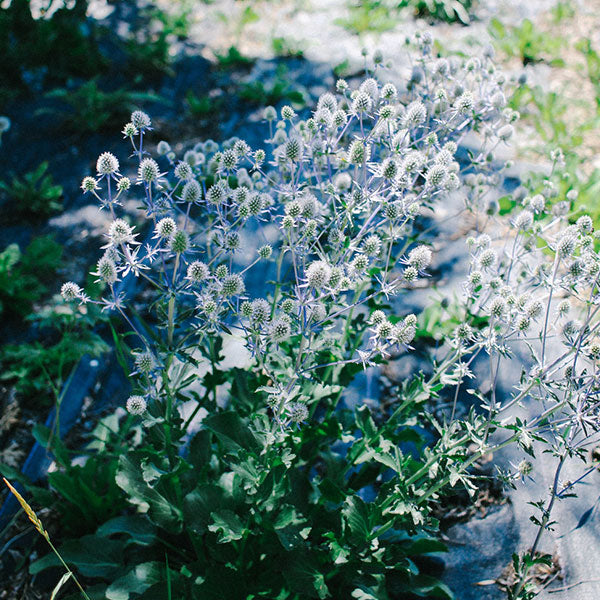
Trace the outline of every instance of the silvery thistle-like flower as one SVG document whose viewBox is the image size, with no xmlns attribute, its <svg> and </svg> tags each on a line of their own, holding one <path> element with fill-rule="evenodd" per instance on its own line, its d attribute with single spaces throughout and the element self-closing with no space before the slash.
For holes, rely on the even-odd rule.
<svg viewBox="0 0 600 600">
<path fill-rule="evenodd" d="M 432 251 L 427 247 L 422 245 L 410 251 L 408 256 L 407 263 L 412 266 L 416 268 L 418 271 L 422 271 L 427 268 L 430 264 L 432 259 Z"/>
<path fill-rule="evenodd" d="M 98 158 L 96 167 L 99 175 L 110 175 L 118 172 L 119 168 L 119 161 L 112 153 L 108 152 L 104 152 Z"/>
<path fill-rule="evenodd" d="M 402 124 L 404 128 L 409 129 L 415 128 L 425 123 L 427 116 L 427 110 L 424 104 L 420 101 L 414 101 L 406 107 L 402 120 Z"/>
<path fill-rule="evenodd" d="M 237 274 L 231 274 L 224 278 L 221 284 L 221 290 L 225 297 L 229 297 L 239 295 L 245 292 L 245 285 L 243 280 L 241 276 Z"/>
<path fill-rule="evenodd" d="M 181 194 L 181 198 L 183 202 L 190 203 L 194 203 L 201 199 L 202 193 L 202 189 L 197 180 L 192 180 L 187 182 L 184 186 Z"/>
<path fill-rule="evenodd" d="M 147 113 L 138 110 L 131 113 L 131 122 L 135 128 L 141 131 L 151 128 L 151 120 Z"/>
<path fill-rule="evenodd" d="M 117 269 L 115 264 L 112 259 L 105 255 L 98 261 L 97 268 L 97 274 L 101 280 L 109 284 L 113 284 L 117 281 L 118 277 Z"/>
<path fill-rule="evenodd" d="M 127 122 L 129 123 L 126 123 L 122 131 L 124 138 L 132 138 L 137 135 L 138 135 L 139 132 L 137 128 L 132 122 Z"/>
<path fill-rule="evenodd" d="M 169 246 L 172 252 L 176 254 L 183 254 L 189 249 L 190 245 L 189 235 L 185 232 L 181 230 L 177 230 L 171 237 L 169 240 Z"/>
<path fill-rule="evenodd" d="M 127 399 L 126 406 L 128 412 L 132 415 L 140 416 L 146 412 L 147 406 L 146 400 L 142 396 L 138 395 L 132 395 Z"/>
<path fill-rule="evenodd" d="M 291 421 L 298 424 L 303 422 L 307 419 L 309 414 L 308 409 L 304 403 L 296 402 L 289 402 L 286 407 L 287 412 Z"/>
<path fill-rule="evenodd" d="M 206 281 L 208 278 L 210 273 L 209 268 L 204 262 L 198 261 L 194 261 L 190 263 L 187 269 L 187 274 L 186 278 L 193 283 L 200 283 Z"/>
<path fill-rule="evenodd" d="M 331 274 L 331 267 L 324 261 L 317 261 L 308 266 L 306 273 L 306 279 L 308 286 L 317 289 L 321 289 L 328 285 Z"/>
<path fill-rule="evenodd" d="M 135 243 L 135 234 L 133 234 L 133 228 L 127 222 L 122 219 L 117 219 L 112 222 L 109 228 L 108 235 L 111 245 L 118 245 L 126 243 Z"/>
<path fill-rule="evenodd" d="M 157 162 L 151 158 L 144 158 L 140 164 L 138 170 L 138 181 L 141 183 L 151 184 L 152 183 L 156 183 L 161 177 L 160 169 Z"/>
<path fill-rule="evenodd" d="M 187 181 L 191 180 L 194 176 L 193 171 L 189 163 L 185 160 L 179 162 L 177 166 L 175 167 L 174 174 L 177 179 Z"/>
<path fill-rule="evenodd" d="M 81 187 L 84 193 L 92 192 L 99 189 L 98 182 L 95 178 L 88 176 L 82 180 Z"/>
<path fill-rule="evenodd" d="M 77 284 L 73 282 L 67 282 L 62 285 L 61 290 L 61 295 L 65 301 L 72 301 L 79 298 L 82 292 L 81 288 Z"/>
<path fill-rule="evenodd" d="M 258 326 L 262 325 L 266 323 L 270 320 L 271 310 L 271 306 L 266 300 L 262 299 L 256 299 L 250 304 L 251 308 L 250 317 L 253 324 Z"/>
<path fill-rule="evenodd" d="M 156 233 L 155 237 L 161 239 L 166 240 L 171 238 L 177 230 L 177 227 L 174 219 L 170 217 L 166 217 L 158 221 L 155 228 Z"/>
<path fill-rule="evenodd" d="M 272 323 L 270 331 L 270 335 L 273 341 L 279 343 L 288 339 L 291 334 L 291 330 L 290 323 L 285 319 L 280 318 Z"/>
<path fill-rule="evenodd" d="M 134 357 L 134 363 L 137 371 L 146 374 L 152 371 L 156 366 L 156 360 L 154 356 L 151 351 L 147 350 L 142 352 L 136 353 Z"/>
</svg>

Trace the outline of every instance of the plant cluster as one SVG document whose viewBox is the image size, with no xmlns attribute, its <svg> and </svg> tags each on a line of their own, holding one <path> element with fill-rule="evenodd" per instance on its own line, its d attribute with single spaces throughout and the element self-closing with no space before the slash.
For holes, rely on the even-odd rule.
<svg viewBox="0 0 600 600">
<path fill-rule="evenodd" d="M 54 84 L 66 81 L 70 77 L 91 77 L 107 65 L 98 48 L 96 37 L 97 31 L 90 22 L 86 24 L 87 0 L 75 0 L 69 3 L 62 1 L 35 5 L 28 0 L 10 0 L 3 4 L 0 14 L 0 54 L 4 57 L 0 69 L 0 102 L 12 99 L 18 89 L 36 88 L 43 83 Z"/>
<path fill-rule="evenodd" d="M 443 21 L 451 23 L 458 22 L 464 24 L 470 24 L 470 11 L 474 4 L 472 0 L 369 0 L 364 2 L 350 2 L 348 8 L 348 16 L 338 20 L 339 24 L 350 31 L 359 34 L 375 31 L 382 32 L 394 29 L 400 21 L 403 9 L 409 11 L 416 17 L 423 17 L 439 21 Z"/>
<path fill-rule="evenodd" d="M 0 197 L 3 201 L 0 211 L 12 216 L 18 216 L 22 217 L 26 215 L 31 219 L 47 218 L 62 210 L 63 188 L 59 185 L 55 184 L 52 176 L 48 171 L 49 165 L 48 161 L 43 161 L 38 167 L 20 177 L 13 175 L 10 182 L 0 180 Z"/>
<path fill-rule="evenodd" d="M 63 263 L 63 248 L 50 236 L 35 237 L 22 252 L 17 244 L 11 244 L 0 253 L 0 315 L 7 321 L 11 321 L 17 330 L 28 327 L 35 332 L 39 340 L 13 343 L 14 332 L 10 333 L 0 346 L 0 363 L 2 370 L 0 381 L 12 384 L 22 402 L 41 406 L 50 404 L 60 398 L 62 387 L 73 367 L 84 354 L 98 356 L 107 349 L 107 345 L 94 330 L 101 317 L 99 309 L 93 306 L 82 308 L 68 308 L 48 298 L 50 290 Z"/>
<path fill-rule="evenodd" d="M 565 40 L 542 31 L 529 19 L 524 19 L 519 26 L 507 27 L 498 18 L 492 18 L 488 30 L 491 36 L 506 55 L 510 57 L 518 57 L 524 65 L 537 62 L 546 61 L 552 66 L 560 66 L 565 65 L 559 54 L 564 45 Z"/>
<path fill-rule="evenodd" d="M 302 119 L 291 106 L 264 109 L 269 132 L 265 148 L 252 148 L 242 139 L 200 142 L 179 157 L 166 141 L 157 145 L 155 159 L 146 152 L 152 125 L 149 115 L 136 110 L 122 130 L 136 157 L 136 174 L 128 175 L 111 152 L 99 155 L 95 175 L 83 178 L 82 192 L 94 196 L 113 219 L 93 275 L 106 287 L 101 299 L 93 300 L 73 281 L 62 285 L 63 299 L 74 305 L 97 305 L 120 316 L 130 329 L 132 392 L 124 408 L 83 452 L 88 461 L 119 463 L 99 474 L 95 484 L 119 489 L 130 508 L 103 522 L 88 522 L 86 536 L 63 543 L 59 553 L 90 584 L 88 592 L 107 598 L 347 598 L 452 597 L 452 592 L 427 572 L 426 555 L 443 550 L 432 509 L 456 484 L 475 490 L 469 467 L 489 453 L 515 443 L 532 454 L 534 441 L 546 442 L 557 459 L 556 481 L 549 501 L 540 504 L 539 532 L 529 555 L 534 556 L 556 500 L 573 490 L 559 479 L 565 460 L 582 456 L 598 429 L 596 361 L 600 359 L 596 297 L 600 265 L 591 218 L 568 222 L 574 189 L 563 199 L 549 177 L 541 194 L 516 198 L 520 210 L 508 224 L 494 194 L 501 175 L 493 169 L 493 151 L 511 138 L 517 113 L 506 106 L 504 75 L 494 67 L 491 50 L 471 59 L 434 58 L 429 34 L 417 34 L 411 69 L 401 82 L 386 82 L 382 56 L 374 55 L 372 73 L 357 86 L 339 79 L 335 93 L 323 93 L 312 115 Z M 468 275 L 455 310 L 459 322 L 434 353 L 432 374 L 416 373 L 396 390 L 395 402 L 385 411 L 372 411 L 366 401 L 353 406 L 344 395 L 360 371 L 412 350 L 420 317 L 402 308 L 399 296 L 426 281 L 436 248 L 424 227 L 425 214 L 458 197 L 463 200 L 459 217 L 474 214 Z M 498 395 L 495 383 L 504 361 L 524 347 L 532 359 L 508 398 Z M 118 293 L 114 284 L 131 273 L 154 291 L 146 310 L 134 310 L 133 299 Z M 533 559 L 515 558 L 516 582 L 512 598 L 532 597 L 527 575 Z M 133 222 L 120 213 L 121 202 L 133 192 L 141 199 L 143 222 Z M 459 391 L 467 382 L 479 408 L 458 419 L 456 409 Z M 482 392 L 471 367 L 485 356 L 492 390 Z M 514 408 L 526 401 L 540 407 L 527 422 L 515 416 Z M 504 478 L 513 485 L 532 471 L 526 459 Z M 54 487 L 64 509 L 80 501 L 63 484 Z M 243 346 L 246 359 L 233 364 L 224 347 L 233 343 Z M 61 562 L 54 554 L 32 563 L 33 574 Z M 80 476 L 61 452 L 61 467 L 76 487 Z M 450 398 L 451 409 L 435 419 L 431 403 Z M 477 132 L 480 146 L 463 151 L 465 134 Z M 431 443 L 415 427 L 417 422 L 436 436 Z M 555 167 L 560 169 L 561 153 L 553 153 Z"/>
<path fill-rule="evenodd" d="M 417 16 L 426 17 L 431 17 L 438 20 L 449 22 L 459 22 L 463 24 L 470 24 L 470 18 L 469 12 L 474 4 L 473 0 L 401 0 L 400 7 L 408 7 L 412 8 Z"/>
</svg>

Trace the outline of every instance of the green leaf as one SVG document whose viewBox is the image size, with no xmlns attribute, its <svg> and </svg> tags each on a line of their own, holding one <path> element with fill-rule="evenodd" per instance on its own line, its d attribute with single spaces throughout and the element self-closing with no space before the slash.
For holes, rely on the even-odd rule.
<svg viewBox="0 0 600 600">
<path fill-rule="evenodd" d="M 297 515 L 295 507 L 289 504 L 283 504 L 280 509 L 277 517 L 274 522 L 274 528 L 282 528 L 286 527 L 290 525 L 300 525 L 305 521 Z"/>
<path fill-rule="evenodd" d="M 378 434 L 377 428 L 366 405 L 361 405 L 356 410 L 356 421 L 358 426 L 368 440 L 373 440 Z"/>
<path fill-rule="evenodd" d="M 201 430 L 190 440 L 189 451 L 189 462 L 197 469 L 202 469 L 207 466 L 211 455 L 211 447 L 210 432 L 207 430 Z"/>
<path fill-rule="evenodd" d="M 20 247 L 14 243 L 6 247 L 0 254 L 0 275 L 8 274 L 8 273 L 19 261 L 21 257 Z"/>
<path fill-rule="evenodd" d="M 369 518 L 369 510 L 367 506 L 360 497 L 354 495 L 347 498 L 342 511 L 344 517 L 351 534 L 351 539 L 356 543 L 365 543 L 369 538 L 371 534 L 371 528 Z"/>
<path fill-rule="evenodd" d="M 183 510 L 186 526 L 200 534 L 204 534 L 211 522 L 211 513 L 221 508 L 226 504 L 225 493 L 223 489 L 216 485 L 204 485 L 194 490 L 185 496 L 183 503 Z"/>
<path fill-rule="evenodd" d="M 319 485 L 319 490 L 321 493 L 324 500 L 336 503 L 337 504 L 345 501 L 346 495 L 342 489 L 335 483 L 329 478 L 325 478 Z"/>
<path fill-rule="evenodd" d="M 411 544 L 407 546 L 405 551 L 407 555 L 412 556 L 426 554 L 430 553 L 447 552 L 448 550 L 447 546 L 442 542 L 433 538 L 425 537 L 413 540 Z"/>
<path fill-rule="evenodd" d="M 284 569 L 284 575 L 291 588 L 299 594 L 303 598 L 318 598 L 322 599 L 330 596 L 329 591 L 325 583 L 324 577 L 311 557 L 300 553 L 294 553 L 289 555 L 290 559 Z"/>
<path fill-rule="evenodd" d="M 75 540 L 68 541 L 60 547 L 59 552 L 65 562 L 74 567 L 83 575 L 87 577 L 95 577 L 112 578 L 122 568 L 124 543 L 120 541 L 115 541 L 93 535 L 87 535 Z M 50 567 L 60 566 L 61 564 L 58 558 L 53 552 L 30 564 L 29 572 L 34 575 Z"/>
<path fill-rule="evenodd" d="M 276 533 L 280 542 L 282 546 L 285 550 L 290 551 L 303 545 L 304 545 L 304 541 L 299 532 L 297 527 L 286 527 L 276 529 Z"/>
<path fill-rule="evenodd" d="M 235 452 L 242 448 L 251 451 L 259 451 L 259 445 L 255 437 L 245 421 L 234 411 L 226 411 L 208 417 L 203 420 L 203 426 L 215 433 L 220 441 L 228 451 Z"/>
<path fill-rule="evenodd" d="M 209 531 L 220 534 L 218 541 L 221 543 L 227 543 L 232 541 L 241 539 L 243 537 L 244 527 L 238 516 L 233 511 L 226 509 L 224 509 L 211 513 L 213 523 L 208 526 Z"/>
<path fill-rule="evenodd" d="M 68 451 L 62 442 L 57 436 L 52 434 L 51 430 L 43 424 L 39 423 L 33 426 L 32 434 L 38 443 L 42 446 L 52 451 L 58 463 L 64 466 L 71 464 Z"/>
<path fill-rule="evenodd" d="M 126 534 L 130 538 L 129 542 L 144 546 L 152 544 L 156 538 L 156 527 L 146 519 L 140 516 L 119 516 L 108 521 L 98 528 L 96 534 L 101 537 L 109 537 L 115 534 Z"/>
<path fill-rule="evenodd" d="M 139 458 L 129 455 L 120 457 L 119 469 L 115 478 L 117 485 L 127 493 L 131 502 L 146 510 L 151 520 L 157 525 L 172 531 L 179 531 L 181 527 L 181 511 L 168 499 L 156 489 L 145 482 L 143 478 L 141 464 Z"/>
<path fill-rule="evenodd" d="M 153 585 L 162 581 L 162 574 L 164 571 L 164 566 L 158 562 L 146 562 L 135 566 L 130 572 L 114 581 L 108 588 L 106 592 L 106 596 L 107 600 L 129 600 L 131 593 L 141 594 Z"/>
<path fill-rule="evenodd" d="M 425 575 L 417 575 L 413 580 L 413 586 L 411 586 L 411 591 L 420 595 L 432 598 L 441 598 L 447 600 L 454 600 L 454 593 L 444 584 L 434 577 Z"/>
</svg>

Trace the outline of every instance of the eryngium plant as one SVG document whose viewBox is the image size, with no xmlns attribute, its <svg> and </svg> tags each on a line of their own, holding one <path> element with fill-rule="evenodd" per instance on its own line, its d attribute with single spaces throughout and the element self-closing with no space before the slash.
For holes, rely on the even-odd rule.
<svg viewBox="0 0 600 600">
<path fill-rule="evenodd" d="M 488 197 L 499 176 L 490 169 L 493 148 L 511 138 L 515 111 L 505 108 L 504 79 L 493 67 L 490 53 L 464 61 L 432 58 L 430 36 L 420 35 L 411 71 L 400 83 L 385 82 L 381 66 L 357 88 L 339 80 L 336 93 L 324 93 L 309 119 L 300 119 L 291 106 L 264 110 L 269 132 L 265 148 L 252 149 L 243 139 L 198 144 L 180 159 L 166 142 L 158 143 L 156 160 L 145 151 L 152 122 L 147 114 L 135 111 L 123 131 L 138 161 L 136 182 L 121 173 L 118 159 L 108 152 L 99 156 L 96 177 L 85 177 L 81 187 L 114 217 L 94 274 L 105 284 L 104 308 L 120 314 L 132 332 L 132 394 L 119 432 L 101 448 L 120 452 L 129 438 L 128 452 L 120 457 L 116 481 L 139 515 L 118 516 L 85 542 L 99 545 L 108 535 L 127 557 L 113 567 L 85 573 L 105 581 L 106 598 L 182 596 L 188 598 L 400 598 L 408 595 L 450 597 L 450 591 L 433 578 L 420 573 L 418 555 L 441 550 L 430 508 L 458 481 L 472 489 L 468 468 L 485 454 L 517 441 L 530 450 L 532 440 L 551 432 L 560 457 L 573 453 L 585 432 L 596 429 L 594 408 L 595 376 L 581 366 L 592 345 L 597 260 L 588 220 L 555 234 L 565 217 L 560 209 L 544 223 L 547 201 L 528 197 L 526 209 L 515 218 L 512 238 L 498 229 L 494 196 Z M 464 199 L 464 210 L 474 213 L 477 236 L 469 239 L 473 260 L 460 309 L 465 321 L 439 350 L 431 376 L 417 373 L 402 385 L 392 407 L 372 415 L 366 403 L 351 407 L 344 396 L 358 371 L 410 349 L 419 319 L 408 311 L 389 312 L 389 301 L 422 281 L 432 260 L 431 240 L 422 230 L 423 214 L 457 194 Z M 493 389 L 482 400 L 482 410 L 458 420 L 453 411 L 438 422 L 427 408 L 440 395 L 456 397 L 474 359 L 488 353 Z M 510 345 L 534 338 L 535 324 L 541 324 L 540 350 L 531 345 L 535 361 L 508 401 L 496 397 L 495 384 L 503 356 L 510 356 Z M 589 302 L 586 319 L 563 328 L 567 348 L 561 357 L 548 356 L 556 290 Z M 131 272 L 153 290 L 152 303 L 141 310 L 114 285 Z M 510 409 L 533 395 L 542 408 L 528 423 L 512 418 Z M 130 194 L 142 200 L 143 224 L 133 224 L 120 213 L 122 201 Z M 223 344 L 235 339 L 247 349 L 246 364 L 224 361 Z M 76 283 L 66 283 L 62 291 L 66 301 L 91 302 Z M 456 157 L 466 133 L 478 132 L 479 147 Z M 438 439 L 426 446 L 414 424 L 420 423 Z M 479 233 L 483 224 L 496 224 L 491 237 Z M 553 266 L 546 268 L 548 252 L 555 256 Z"/>
</svg>

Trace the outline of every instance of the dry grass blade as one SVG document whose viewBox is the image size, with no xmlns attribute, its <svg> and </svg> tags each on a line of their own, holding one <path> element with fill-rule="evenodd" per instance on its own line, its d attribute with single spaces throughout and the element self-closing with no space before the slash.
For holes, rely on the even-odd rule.
<svg viewBox="0 0 600 600">
<path fill-rule="evenodd" d="M 31 507 L 27 502 L 21 495 L 11 484 L 6 478 L 3 478 L 4 482 L 12 493 L 17 499 L 23 509 L 27 515 L 29 519 L 33 524 L 37 530 L 44 538 L 48 539 L 48 534 L 44 529 L 41 521 Z"/>
</svg>

